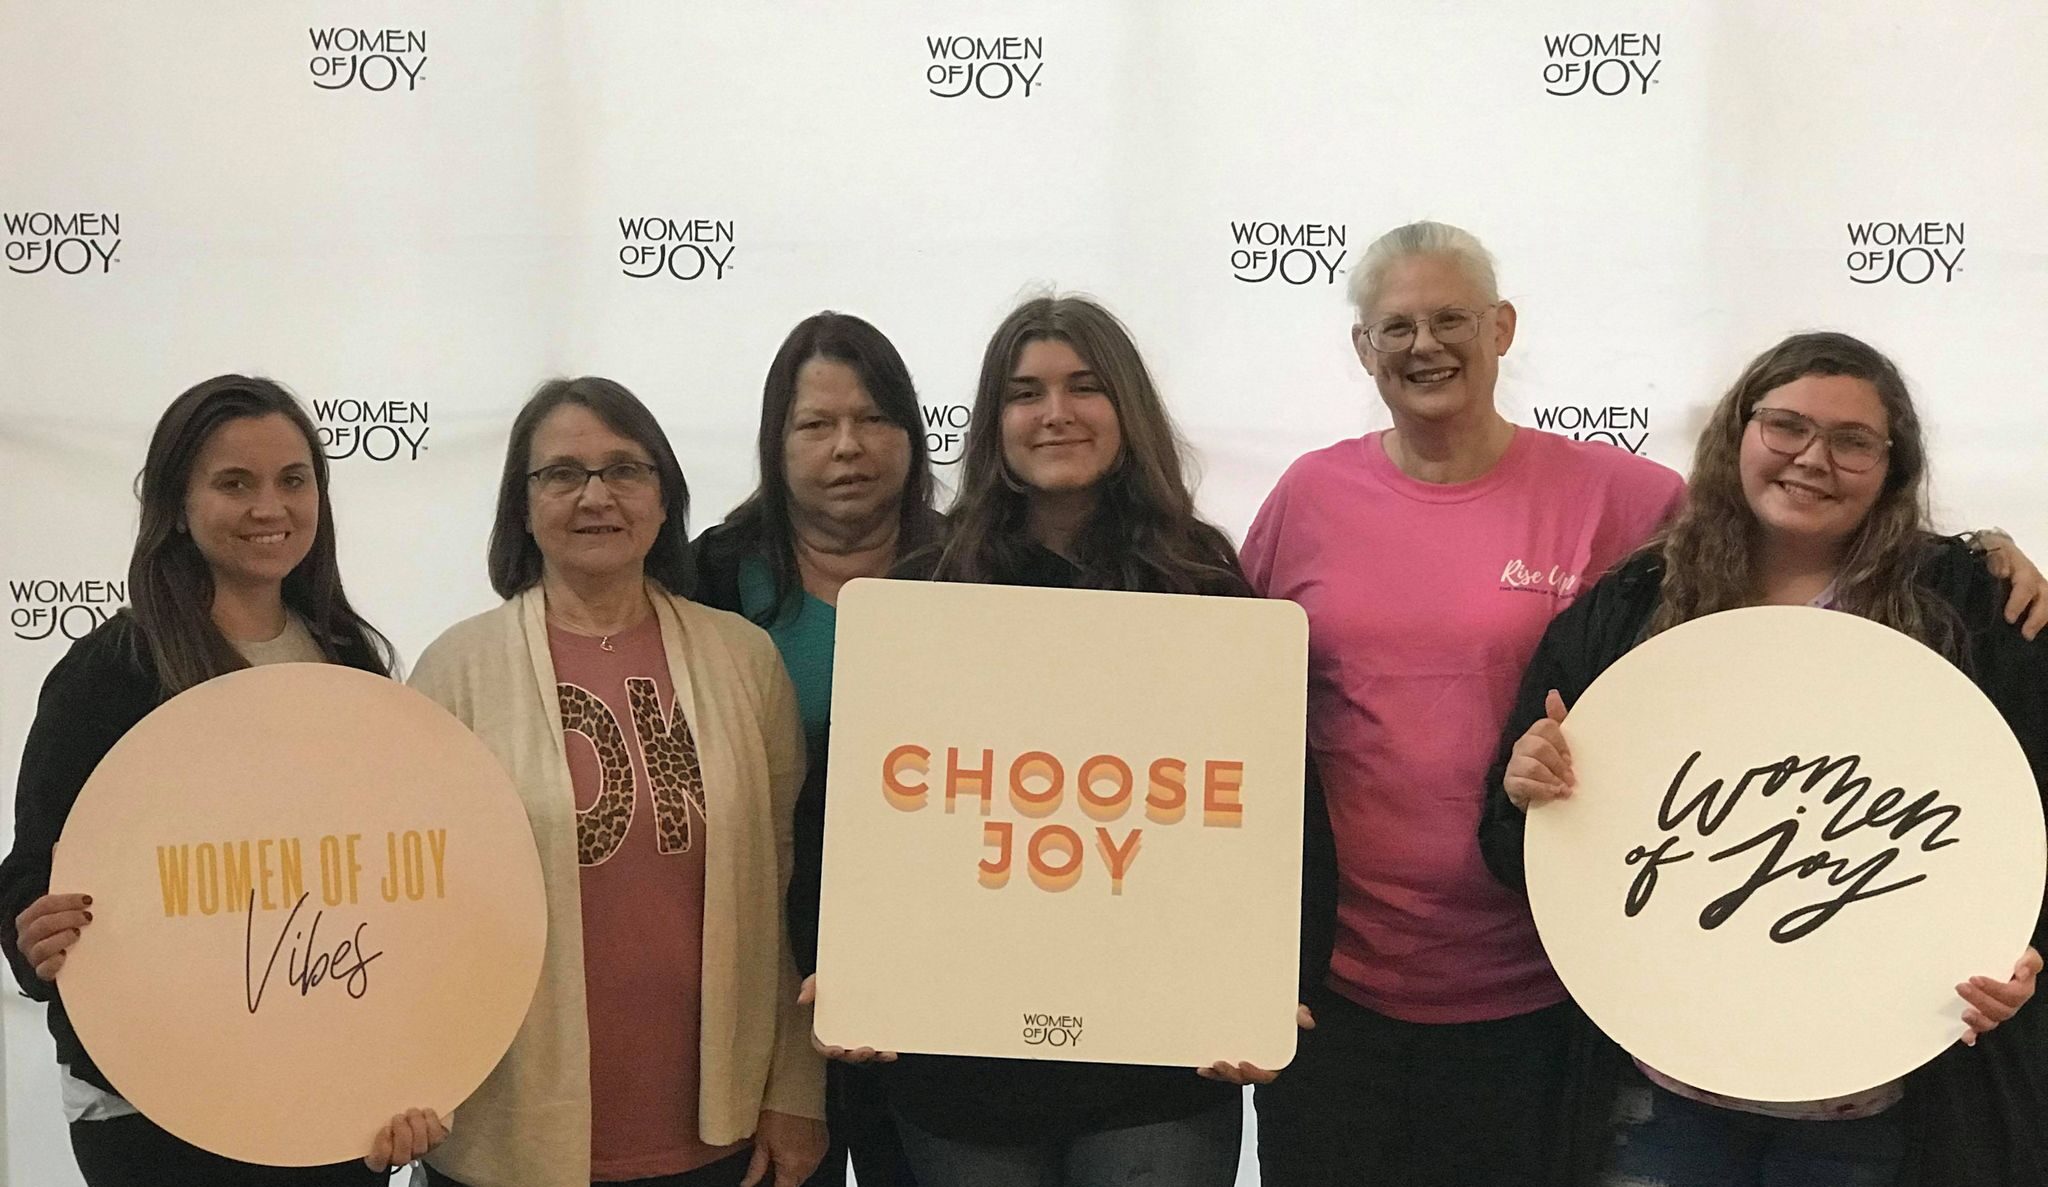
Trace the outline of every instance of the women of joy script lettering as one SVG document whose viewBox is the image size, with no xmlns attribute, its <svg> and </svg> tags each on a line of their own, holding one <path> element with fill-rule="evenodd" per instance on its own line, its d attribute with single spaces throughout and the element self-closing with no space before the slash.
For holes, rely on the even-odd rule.
<svg viewBox="0 0 2048 1187">
<path fill-rule="evenodd" d="M 282 959 L 283 978 L 304 997 L 327 981 L 338 981 L 350 998 L 362 999 L 369 990 L 371 965 L 386 953 L 371 948 L 368 919 L 345 919 L 321 935 L 328 910 L 371 903 L 400 904 L 447 898 L 448 829 L 387 830 L 381 845 L 357 833 L 321 835 L 311 846 L 317 857 L 318 887 L 307 887 L 304 843 L 297 837 L 269 837 L 155 846 L 165 918 L 245 913 L 243 964 L 246 1010 L 257 1014 Z M 285 912 L 272 941 L 259 934 L 257 916 Z M 366 869 L 366 860 L 381 861 L 381 869 Z M 321 906 L 310 905 L 317 889 Z"/>
<path fill-rule="evenodd" d="M 1853 904 L 1900 891 L 1926 880 L 1927 873 L 1900 874 L 1890 871 L 1907 846 L 1928 854 L 1960 844 L 1961 805 L 1944 802 L 1939 788 L 1915 795 L 1895 785 L 1873 794 L 1877 781 L 1859 772 L 1865 760 L 1858 754 L 1804 758 L 1793 755 L 1747 769 L 1730 787 L 1719 777 L 1688 791 L 1701 751 L 1693 750 L 1678 767 L 1662 797 L 1655 820 L 1664 837 L 1654 845 L 1636 845 L 1624 856 L 1626 865 L 1638 869 L 1623 903 L 1625 915 L 1633 919 L 1649 906 L 1662 868 L 1697 858 L 1700 849 L 1721 846 L 1705 856 L 1706 862 L 1725 862 L 1740 882 L 1704 905 L 1698 925 L 1708 931 L 1730 921 L 1760 889 L 1788 878 L 1811 887 L 1819 897 L 1778 917 L 1768 929 L 1772 941 L 1789 944 L 1813 933 Z M 1720 834 L 1737 807 L 1747 799 L 1774 801 L 1776 819 L 1760 830 L 1740 839 Z"/>
</svg>

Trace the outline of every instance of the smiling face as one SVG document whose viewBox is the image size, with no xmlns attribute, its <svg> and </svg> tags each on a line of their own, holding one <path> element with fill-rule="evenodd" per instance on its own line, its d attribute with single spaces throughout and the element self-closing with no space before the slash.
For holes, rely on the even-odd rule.
<svg viewBox="0 0 2048 1187">
<path fill-rule="evenodd" d="M 1744 496 L 1766 537 L 1778 542 L 1838 549 L 1846 544 L 1862 524 L 1881 494 L 1889 469 L 1888 457 L 1863 473 L 1848 472 L 1833 463 L 1825 437 L 1827 430 L 1857 425 L 1884 439 L 1890 435 L 1889 419 L 1876 388 L 1868 380 L 1838 375 L 1805 375 L 1766 392 L 1755 407 L 1794 411 L 1816 423 L 1820 430 L 1796 457 L 1775 452 L 1764 444 L 1762 428 L 1753 417 L 1744 428 L 1738 459 Z"/>
<path fill-rule="evenodd" d="M 1362 310 L 1353 331 L 1354 347 L 1398 423 L 1407 418 L 1443 423 L 1491 414 L 1500 359 L 1514 340 L 1515 310 L 1507 302 L 1495 303 L 1451 256 L 1413 254 L 1387 265 L 1369 309 Z M 1449 307 L 1482 312 L 1476 336 L 1460 343 L 1438 343 L 1427 324 L 1432 314 Z M 1383 352 L 1371 347 L 1366 329 L 1390 318 L 1404 318 L 1416 324 L 1414 341 L 1407 349 Z"/>
<path fill-rule="evenodd" d="M 536 482 L 528 483 L 527 528 L 541 553 L 544 569 L 589 580 L 605 581 L 643 572 L 645 559 L 667 517 L 658 477 L 622 491 L 593 476 L 570 494 L 551 495 Z M 654 466 L 654 460 L 640 444 L 614 430 L 586 406 L 565 402 L 548 414 L 534 430 L 527 463 L 528 472 L 560 463 L 595 470 L 620 461 Z"/>
<path fill-rule="evenodd" d="M 883 415 L 851 366 L 833 359 L 814 357 L 799 370 L 783 440 L 783 464 L 792 513 L 797 517 L 853 525 L 870 523 L 898 512 L 909 471 L 911 450 L 909 432 Z"/>
<path fill-rule="evenodd" d="M 278 586 L 307 555 L 320 528 L 319 497 L 309 441 L 288 417 L 277 413 L 227 420 L 208 437 L 194 462 L 183 505 L 182 524 L 212 571 L 216 585 L 256 589 Z"/>
<path fill-rule="evenodd" d="M 1048 494 L 1072 494 L 1094 489 L 1117 464 L 1123 445 L 1118 411 L 1104 384 L 1066 340 L 1044 337 L 1026 343 L 1018 354 L 1004 399 L 1001 421 L 1003 456 L 1011 475 L 1031 490 Z"/>
</svg>

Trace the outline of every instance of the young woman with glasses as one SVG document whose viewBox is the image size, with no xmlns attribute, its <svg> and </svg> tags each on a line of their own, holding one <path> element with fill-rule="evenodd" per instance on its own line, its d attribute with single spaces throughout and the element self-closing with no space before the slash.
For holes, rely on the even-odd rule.
<svg viewBox="0 0 2048 1187">
<path fill-rule="evenodd" d="M 1489 864 L 1507 885 L 1521 887 L 1524 813 L 1568 791 L 1572 765 L 1560 726 L 1567 709 L 1603 670 L 1645 638 L 1708 613 L 1750 605 L 1812 605 L 1864 616 L 1917 639 L 1949 657 L 1995 703 L 2022 744 L 2040 786 L 2048 790 L 2048 640 L 2029 640 L 2002 615 L 2006 593 L 1963 544 L 1928 531 L 1926 455 L 1920 420 L 1904 381 L 1888 358 L 1847 334 L 1811 333 L 1791 336 L 1753 361 L 1716 408 L 1698 443 L 1687 505 L 1672 525 L 1551 623 L 1524 678 L 1490 780 L 1491 796 L 1480 839 Z M 1955 1187 L 2016 1187 L 2048 1183 L 2048 1082 L 2048 1016 L 2030 1002 L 2048 942 L 2048 909 L 2011 970 L 1959 970 L 1967 1035 L 1960 1045 L 1898 1081 L 1841 1099 L 1792 1103 L 1743 1101 L 1705 1093 L 1626 1059 L 1596 1036 L 1567 1111 L 1594 1130 L 1568 1144 L 1581 1155 L 1574 1182 L 1700 1184 L 1826 1183 Z M 1610 1137 L 1600 1131 L 1610 1113 L 1618 1119 Z"/>
</svg>

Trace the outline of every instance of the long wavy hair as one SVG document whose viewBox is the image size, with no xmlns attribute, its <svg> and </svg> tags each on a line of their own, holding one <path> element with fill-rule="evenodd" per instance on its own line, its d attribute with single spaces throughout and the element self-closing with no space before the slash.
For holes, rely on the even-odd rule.
<svg viewBox="0 0 2048 1187">
<path fill-rule="evenodd" d="M 541 581 L 544 565 L 539 547 L 528 529 L 530 456 L 533 439 L 542 422 L 557 408 L 571 404 L 584 407 L 615 432 L 639 444 L 655 463 L 666 516 L 644 561 L 644 572 L 673 594 L 688 598 L 695 588 L 695 572 L 687 534 L 689 493 L 683 472 L 670 443 L 655 417 L 632 392 L 614 380 L 596 376 L 549 379 L 534 392 L 515 418 L 507 444 L 487 556 L 487 571 L 494 591 L 508 600 Z"/>
<path fill-rule="evenodd" d="M 197 458 L 212 435 L 232 420 L 283 415 L 306 439 L 317 491 L 319 524 L 307 556 L 282 580 L 282 601 L 303 620 L 327 660 L 389 675 L 394 653 L 387 639 L 354 610 L 344 593 L 338 567 L 334 519 L 329 493 L 329 468 L 312 421 L 298 401 L 273 380 L 230 373 L 203 381 L 177 396 L 156 424 L 136 487 L 140 508 L 139 528 L 127 575 L 138 657 L 152 667 L 165 697 L 249 664 L 215 624 L 211 610 L 216 586 L 212 570 L 183 526 L 185 505 Z"/>
<path fill-rule="evenodd" d="M 1093 517 L 1073 543 L 1083 582 L 1093 587 L 1158 592 L 1250 594 L 1234 549 L 1223 532 L 1198 517 L 1183 471 L 1183 445 L 1128 330 L 1106 309 L 1085 297 L 1067 296 L 1029 299 L 1004 319 L 987 344 L 966 435 L 959 491 L 933 575 L 939 580 L 994 582 L 1017 570 L 1030 542 L 1027 529 L 1028 490 L 1006 467 L 1001 416 L 1019 354 L 1031 342 L 1052 339 L 1068 344 L 1101 381 L 1118 417 L 1124 450 L 1111 472 L 1102 479 L 1101 497 Z"/>
<path fill-rule="evenodd" d="M 1953 653 L 1960 625 L 1948 607 L 1916 581 L 1930 532 L 1924 432 L 1906 384 L 1893 362 L 1870 345 L 1840 332 L 1811 332 L 1790 336 L 1752 361 L 1715 408 L 1697 443 L 1686 506 L 1655 547 L 1661 551 L 1665 568 L 1660 601 L 1648 628 L 1651 635 L 1702 615 L 1752 604 L 1756 596 L 1759 523 L 1745 496 L 1740 471 L 1741 444 L 1752 413 L 1765 394 L 1805 376 L 1847 376 L 1871 383 L 1887 415 L 1891 440 L 1886 476 L 1876 501 L 1846 547 L 1836 580 L 1837 607 L 1894 628 L 1939 650 Z"/>
<path fill-rule="evenodd" d="M 765 380 L 757 438 L 759 485 L 726 519 L 726 526 L 763 556 L 773 588 L 772 599 L 755 618 L 765 626 L 783 613 L 802 585 L 795 550 L 785 462 L 785 444 L 800 371 L 813 359 L 827 359 L 850 367 L 882 416 L 908 434 L 909 462 L 900 501 L 897 556 L 907 556 L 936 540 L 942 521 L 932 506 L 933 476 L 920 405 L 912 378 L 899 352 L 882 332 L 860 317 L 825 310 L 805 319 L 789 332 L 771 363 Z"/>
</svg>

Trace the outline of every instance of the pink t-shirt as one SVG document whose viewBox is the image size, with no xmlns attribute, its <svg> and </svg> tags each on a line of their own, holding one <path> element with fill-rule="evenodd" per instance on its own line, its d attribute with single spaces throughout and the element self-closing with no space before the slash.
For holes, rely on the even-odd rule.
<svg viewBox="0 0 2048 1187">
<path fill-rule="evenodd" d="M 700 1002 L 706 840 L 705 798 L 695 743 L 684 706 L 676 703 L 658 620 L 652 618 L 606 641 L 548 628 L 568 760 L 576 801 L 590 1062 L 592 1180 L 605 1182 L 673 1175 L 696 1169 L 743 1147 L 709 1147 L 698 1138 Z"/>
<path fill-rule="evenodd" d="M 1439 485 L 1408 478 L 1386 457 L 1378 432 L 1304 455 L 1288 470 L 1258 513 L 1241 552 L 1246 573 L 1261 595 L 1296 601 L 1310 622 L 1309 744 L 1320 770 L 1338 851 L 1339 905 L 1330 986 L 1359 1003 L 1394 1018 L 1430 1024 L 1515 1017 L 1566 997 L 1540 946 L 1526 901 L 1492 878 L 1475 840 L 1485 779 L 1523 672 L 1551 618 L 1677 511 L 1684 482 L 1670 469 L 1615 448 L 1521 427 L 1500 462 L 1477 481 Z"/>
</svg>

